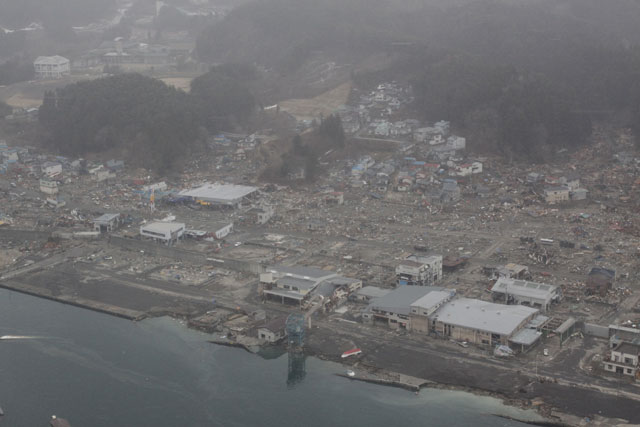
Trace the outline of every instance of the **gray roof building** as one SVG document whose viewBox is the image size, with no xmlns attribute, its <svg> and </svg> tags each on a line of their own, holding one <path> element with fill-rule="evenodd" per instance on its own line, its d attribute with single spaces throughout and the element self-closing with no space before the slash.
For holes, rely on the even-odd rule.
<svg viewBox="0 0 640 427">
<path fill-rule="evenodd" d="M 514 279 L 505 277 L 500 277 L 494 285 L 491 290 L 494 299 L 503 299 L 507 304 L 511 303 L 522 304 L 524 303 L 539 308 L 543 311 L 547 310 L 552 302 L 559 300 L 561 297 L 560 288 L 555 285 L 546 284 Z"/>
<path fill-rule="evenodd" d="M 539 310 L 532 308 L 518 305 L 510 306 L 466 298 L 462 298 L 450 302 L 441 307 L 433 316 L 434 320 L 457 327 L 481 331 L 493 334 L 498 334 L 502 336 L 510 336 L 519 330 L 537 314 Z"/>
<path fill-rule="evenodd" d="M 257 188 L 248 186 L 225 184 L 220 185 L 208 183 L 194 189 L 181 191 L 178 195 L 191 197 L 209 203 L 222 205 L 235 206 L 241 203 L 243 199 L 257 192 Z"/>
<path fill-rule="evenodd" d="M 408 285 L 398 287 L 383 297 L 373 300 L 367 308 L 369 310 L 399 314 L 408 316 L 411 310 L 411 305 L 418 300 L 430 293 L 436 291 L 443 291 L 445 288 L 437 287 L 413 286 Z"/>
</svg>

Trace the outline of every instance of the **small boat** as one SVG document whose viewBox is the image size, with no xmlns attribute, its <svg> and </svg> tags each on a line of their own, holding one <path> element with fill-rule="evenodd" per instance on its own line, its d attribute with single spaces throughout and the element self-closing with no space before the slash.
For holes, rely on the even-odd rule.
<svg viewBox="0 0 640 427">
<path fill-rule="evenodd" d="M 346 373 L 349 377 L 355 377 L 355 372 L 352 370 L 347 370 Z"/>
<path fill-rule="evenodd" d="M 362 354 L 362 353 L 361 349 L 357 348 L 355 348 L 350 350 L 349 350 L 342 353 L 341 358 L 346 358 L 348 357 L 357 355 Z"/>
<path fill-rule="evenodd" d="M 4 416 L 4 412 L 2 408 L 0 406 L 0 416 Z"/>
</svg>

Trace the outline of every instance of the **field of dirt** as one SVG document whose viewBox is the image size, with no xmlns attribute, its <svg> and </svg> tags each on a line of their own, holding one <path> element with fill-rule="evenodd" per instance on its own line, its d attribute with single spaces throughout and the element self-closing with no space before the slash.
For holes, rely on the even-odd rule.
<svg viewBox="0 0 640 427">
<path fill-rule="evenodd" d="M 310 120 L 318 118 L 322 115 L 325 117 L 333 113 L 342 105 L 346 104 L 352 85 L 350 81 L 313 98 L 305 99 L 292 99 L 286 100 L 280 103 L 280 109 L 289 113 L 299 120 Z"/>
<path fill-rule="evenodd" d="M 169 86 L 172 86 L 178 89 L 180 89 L 186 92 L 190 92 L 190 85 L 193 78 L 177 77 L 169 77 L 165 78 L 161 78 L 159 79 Z"/>
<path fill-rule="evenodd" d="M 45 92 L 49 90 L 54 90 L 76 82 L 86 80 L 96 76 L 70 76 L 65 78 L 54 80 L 43 80 L 24 82 L 11 85 L 10 86 L 0 87 L 0 99 L 15 108 L 31 108 L 38 107 L 42 104 L 42 100 Z"/>
</svg>

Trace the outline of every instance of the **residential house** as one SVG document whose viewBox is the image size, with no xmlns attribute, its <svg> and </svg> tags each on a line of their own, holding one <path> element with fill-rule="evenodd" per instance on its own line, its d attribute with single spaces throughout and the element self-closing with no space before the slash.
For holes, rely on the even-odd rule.
<svg viewBox="0 0 640 427">
<path fill-rule="evenodd" d="M 209 226 L 211 233 L 217 240 L 221 240 L 228 236 L 229 234 L 233 232 L 233 222 L 228 222 L 224 221 L 222 222 L 213 223 Z"/>
<path fill-rule="evenodd" d="M 461 197 L 461 191 L 458 185 L 457 181 L 453 180 L 445 179 L 442 184 L 442 188 L 439 197 L 439 201 L 443 203 L 449 203 L 458 201 Z"/>
<path fill-rule="evenodd" d="M 102 168 L 98 170 L 97 170 L 95 174 L 93 175 L 93 179 L 98 182 L 101 182 L 116 178 L 116 173 L 108 169 Z"/>
<path fill-rule="evenodd" d="M 544 179 L 544 176 L 541 174 L 536 172 L 532 172 L 528 174 L 527 175 L 526 179 L 528 184 L 534 184 Z"/>
<path fill-rule="evenodd" d="M 120 223 L 121 219 L 121 215 L 118 213 L 106 213 L 98 217 L 93 220 L 94 230 L 102 233 L 106 232 L 110 232 L 116 229 Z"/>
<path fill-rule="evenodd" d="M 606 295 L 608 291 L 612 289 L 615 279 L 616 274 L 615 270 L 598 267 L 593 267 L 587 276 L 586 285 L 586 290 L 587 294 L 597 294 L 602 296 Z"/>
<path fill-rule="evenodd" d="M 258 338 L 263 341 L 269 343 L 276 343 L 283 339 L 286 335 L 286 316 L 280 316 L 268 322 L 264 325 L 258 328 Z"/>
<path fill-rule="evenodd" d="M 361 302 L 368 303 L 377 298 L 383 297 L 393 291 L 390 289 L 386 289 L 373 286 L 365 286 L 358 290 L 352 295 L 351 299 L 357 302 Z"/>
<path fill-rule="evenodd" d="M 430 153 L 430 157 L 439 162 L 444 162 L 456 156 L 456 150 L 446 145 L 439 145 L 441 146 L 436 146 L 431 149 Z"/>
<path fill-rule="evenodd" d="M 483 184 L 479 184 L 475 186 L 476 195 L 480 198 L 487 198 L 491 196 L 492 194 L 492 190 L 487 186 Z"/>
<path fill-rule="evenodd" d="M 325 196 L 324 200 L 327 205 L 342 205 L 344 202 L 344 193 L 342 192 L 330 192 Z"/>
<path fill-rule="evenodd" d="M 571 191 L 570 192 L 570 196 L 571 200 L 583 200 L 587 199 L 588 194 L 588 190 L 587 190 L 583 188 L 578 188 Z"/>
<path fill-rule="evenodd" d="M 112 159 L 112 160 L 107 161 L 106 166 L 108 169 L 115 172 L 116 171 L 124 169 L 124 161 L 120 160 L 116 160 Z"/>
<path fill-rule="evenodd" d="M 555 187 L 548 187 L 544 189 L 544 193 L 545 201 L 550 204 L 562 203 L 569 200 L 569 188 L 562 186 L 562 187 L 559 186 Z"/>
<path fill-rule="evenodd" d="M 640 377 L 640 339 L 637 339 L 632 342 L 621 342 L 612 349 L 611 349 L 609 354 L 603 361 L 604 370 L 610 372 L 629 376 L 633 378 Z"/>
<path fill-rule="evenodd" d="M 426 256 L 410 255 L 398 264 L 395 271 L 396 275 L 396 283 L 398 286 L 405 285 L 430 286 L 442 278 L 442 263 L 443 257 L 439 255 Z"/>
<path fill-rule="evenodd" d="M 41 165 L 41 172 L 45 175 L 50 176 L 54 176 L 60 173 L 62 173 L 62 164 L 61 164 L 57 162 L 46 162 Z"/>
<path fill-rule="evenodd" d="M 483 168 L 483 164 L 480 162 L 472 162 L 474 163 L 469 163 L 458 165 L 455 170 L 457 176 L 468 176 L 474 174 L 482 173 Z"/>
<path fill-rule="evenodd" d="M 247 213 L 248 218 L 251 222 L 259 225 L 263 225 L 267 223 L 274 215 L 275 211 L 273 207 L 269 205 L 263 205 L 251 208 Z"/>
<path fill-rule="evenodd" d="M 320 285 L 326 284 L 325 289 L 329 287 L 333 293 L 339 287 L 346 288 L 349 294 L 350 293 L 362 287 L 362 282 L 358 280 L 344 278 L 333 272 L 312 267 L 294 266 L 285 266 L 280 265 L 267 268 L 265 273 L 260 274 L 260 282 L 262 285 L 262 293 L 266 299 L 276 301 L 284 304 L 301 305 L 309 299 Z"/>
<path fill-rule="evenodd" d="M 559 183 L 569 188 L 570 191 L 577 190 L 580 186 L 580 179 L 578 175 L 574 173 L 571 173 L 564 176 L 559 179 Z"/>
<path fill-rule="evenodd" d="M 41 178 L 40 181 L 40 191 L 46 194 L 53 195 L 57 194 L 58 192 L 58 185 L 57 181 L 46 178 Z"/>
<path fill-rule="evenodd" d="M 447 135 L 449 133 L 450 127 L 450 123 L 451 122 L 442 120 L 434 124 L 434 128 L 438 130 L 439 133 L 443 135 Z"/>
<path fill-rule="evenodd" d="M 466 139 L 462 137 L 456 136 L 454 136 L 456 135 L 448 137 L 446 143 L 447 147 L 449 147 L 455 150 L 464 150 L 466 147 Z"/>
<path fill-rule="evenodd" d="M 440 145 L 445 143 L 446 142 L 442 134 L 438 133 L 438 134 L 432 136 L 429 140 L 429 145 Z M 448 147 L 452 149 L 454 148 L 450 147 Z"/>
</svg>

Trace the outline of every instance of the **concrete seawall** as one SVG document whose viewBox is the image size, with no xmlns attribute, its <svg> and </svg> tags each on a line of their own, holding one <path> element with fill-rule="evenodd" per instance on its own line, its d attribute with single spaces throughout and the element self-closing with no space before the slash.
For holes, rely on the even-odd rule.
<svg viewBox="0 0 640 427">
<path fill-rule="evenodd" d="M 95 301 L 77 297 L 63 296 L 65 295 L 57 296 L 52 295 L 45 289 L 16 282 L 11 281 L 7 282 L 0 282 L 0 288 L 6 289 L 66 304 L 122 318 L 129 320 L 141 320 L 148 316 L 144 313 L 139 311 L 127 309 Z"/>
</svg>

